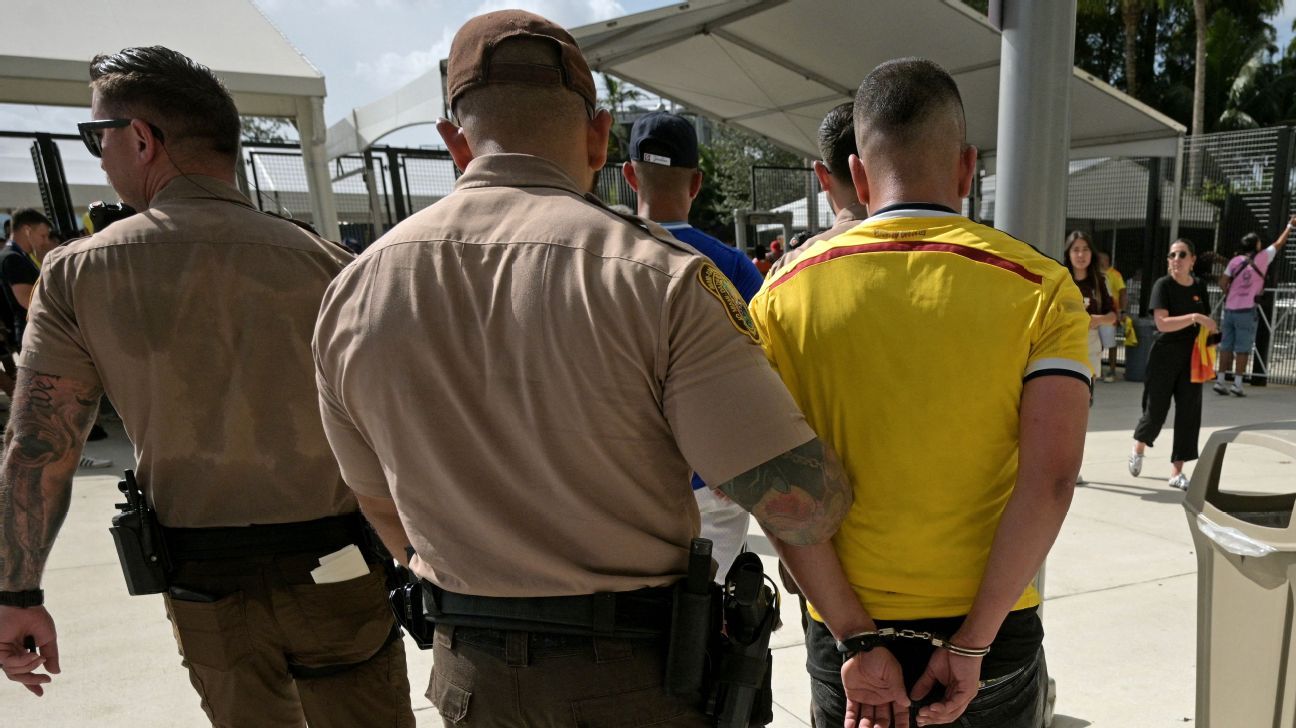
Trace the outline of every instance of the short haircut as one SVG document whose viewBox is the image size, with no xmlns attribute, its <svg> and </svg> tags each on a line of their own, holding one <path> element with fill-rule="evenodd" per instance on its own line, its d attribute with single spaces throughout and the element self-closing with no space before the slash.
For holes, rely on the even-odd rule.
<svg viewBox="0 0 1296 728">
<path fill-rule="evenodd" d="M 962 145 L 966 138 L 966 124 L 960 92 L 953 78 L 940 65 L 925 59 L 912 57 L 888 61 L 878 66 L 866 76 L 859 87 L 854 103 L 854 116 L 856 141 L 859 148 L 864 149 L 866 138 L 875 135 L 890 147 L 898 144 L 905 146 L 920 141 L 929 141 L 924 137 L 925 123 L 942 112 L 955 110 L 959 129 L 957 141 Z"/>
<path fill-rule="evenodd" d="M 167 144 L 192 145 L 231 159 L 237 156 L 241 127 L 237 109 L 229 92 L 210 69 L 177 52 L 161 46 L 127 48 L 115 54 L 98 54 L 90 63 L 91 87 L 97 92 L 103 105 L 113 113 L 137 117 L 155 125 L 163 131 Z"/>
<path fill-rule="evenodd" d="M 854 125 L 853 110 L 854 106 L 853 102 L 845 102 L 831 109 L 820 124 L 818 131 L 818 145 L 822 161 L 832 176 L 841 181 L 850 183 L 849 157 L 853 154 L 857 154 L 857 146 Z"/>
<path fill-rule="evenodd" d="M 660 194 L 674 194 L 687 191 L 699 168 L 693 167 L 672 167 L 649 162 L 631 161 L 639 184 L 639 195 L 648 198 L 654 198 Z M 650 153 L 656 153 L 646 144 L 643 148 Z"/>
<path fill-rule="evenodd" d="M 49 219 L 40 211 L 33 208 L 23 208 L 14 212 L 12 216 L 12 226 L 13 230 L 28 226 L 44 225 L 53 227 Z"/>
</svg>

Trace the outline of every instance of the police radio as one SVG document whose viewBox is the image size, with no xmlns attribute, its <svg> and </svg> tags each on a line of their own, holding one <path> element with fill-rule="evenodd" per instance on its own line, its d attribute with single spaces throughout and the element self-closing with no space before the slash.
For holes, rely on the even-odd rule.
<svg viewBox="0 0 1296 728">
<path fill-rule="evenodd" d="M 148 505 L 132 470 L 126 470 L 117 488 L 126 496 L 126 502 L 115 504 L 120 512 L 113 517 L 110 529 L 123 571 L 129 593 L 136 596 L 166 592 L 168 587 L 170 567 L 161 526 L 154 511 Z"/>
</svg>

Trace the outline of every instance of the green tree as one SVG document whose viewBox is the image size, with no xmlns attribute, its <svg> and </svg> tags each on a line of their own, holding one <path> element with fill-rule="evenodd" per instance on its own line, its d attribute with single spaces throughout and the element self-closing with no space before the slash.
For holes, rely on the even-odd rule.
<svg viewBox="0 0 1296 728">
<path fill-rule="evenodd" d="M 779 147 L 768 140 L 723 124 L 716 124 L 709 147 L 703 150 L 701 167 L 705 176 L 703 188 L 705 197 L 700 194 L 693 207 L 694 217 L 699 227 L 706 229 L 732 229 L 734 209 L 751 208 L 751 169 L 752 165 L 801 166 L 805 163 L 800 157 Z M 732 233 L 721 237 L 732 239 Z"/>
<path fill-rule="evenodd" d="M 604 88 L 604 95 L 599 104 L 611 111 L 614 121 L 609 141 L 609 160 L 623 160 L 627 158 L 628 144 L 625 113 L 629 105 L 634 102 L 643 100 L 645 96 L 644 92 L 632 85 L 606 73 L 600 73 Z"/>
<path fill-rule="evenodd" d="M 286 119 L 275 117 L 241 116 L 240 120 L 241 128 L 241 139 L 246 142 L 283 142 L 288 140 L 293 127 Z"/>
</svg>

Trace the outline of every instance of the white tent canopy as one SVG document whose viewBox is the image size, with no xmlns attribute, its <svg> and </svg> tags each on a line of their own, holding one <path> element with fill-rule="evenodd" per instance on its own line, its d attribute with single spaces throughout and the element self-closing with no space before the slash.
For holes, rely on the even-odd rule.
<svg viewBox="0 0 1296 728">
<path fill-rule="evenodd" d="M 73 0 L 19 0 L 6 14 L 20 21 L 21 32 L 9 33 L 0 45 L 0 103 L 89 106 L 88 63 L 97 54 L 134 46 L 162 44 L 212 68 L 230 90 L 242 115 L 291 117 L 296 121 L 311 185 L 314 223 L 326 237 L 337 238 L 336 216 L 324 153 L 323 99 L 326 87 L 322 74 L 247 0 L 98 0 L 86 3 Z"/>
<path fill-rule="evenodd" d="M 327 156 L 331 160 L 344 155 L 358 153 L 371 146 L 384 136 L 405 127 L 425 123 L 433 123 L 444 114 L 440 71 L 424 74 L 392 93 L 365 106 L 353 109 L 350 115 L 329 127 L 327 134 Z"/>
<path fill-rule="evenodd" d="M 592 66 L 723 122 L 746 129 L 808 158 L 818 158 L 815 136 L 820 121 L 831 107 L 852 99 L 860 81 L 876 64 L 897 57 L 924 56 L 948 69 L 959 85 L 967 112 L 969 141 L 985 152 L 993 152 L 997 137 L 1001 34 L 982 17 L 956 0 L 703 0 L 589 25 L 573 30 Z M 1072 135 L 1072 156 L 1173 156 L 1183 126 L 1075 68 L 1071 81 Z"/>
</svg>

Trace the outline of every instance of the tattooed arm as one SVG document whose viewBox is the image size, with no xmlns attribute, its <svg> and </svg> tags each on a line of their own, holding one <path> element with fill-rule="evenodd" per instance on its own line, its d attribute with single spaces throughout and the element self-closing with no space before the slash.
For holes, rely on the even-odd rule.
<svg viewBox="0 0 1296 728">
<path fill-rule="evenodd" d="M 0 465 L 0 591 L 37 590 L 53 541 L 69 509 L 72 482 L 82 447 L 93 422 L 101 390 L 81 382 L 20 368 Z M 50 675 L 60 673 L 56 634 L 53 621 L 44 607 L 17 608 L 0 607 L 0 664 L 7 678 L 19 683 L 38 696 L 43 694 L 43 685 L 53 678 L 34 672 L 43 666 Z M 38 649 L 30 652 L 24 643 L 29 638 Z"/>
<path fill-rule="evenodd" d="M 85 440 L 92 425 L 102 390 L 73 380 L 20 368 L 0 468 L 0 590 L 18 591 L 38 588 L 47 556 L 69 507 L 72 481 Z"/>
<path fill-rule="evenodd" d="M 766 531 L 789 544 L 806 545 L 825 542 L 834 535 L 853 502 L 853 493 L 835 453 L 818 439 L 814 438 L 718 486 L 719 490 L 754 516 Z"/>
</svg>

